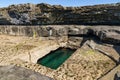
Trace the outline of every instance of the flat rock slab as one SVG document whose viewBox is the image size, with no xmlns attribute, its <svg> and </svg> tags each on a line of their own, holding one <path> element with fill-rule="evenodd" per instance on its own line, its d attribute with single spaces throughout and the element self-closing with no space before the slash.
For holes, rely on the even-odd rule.
<svg viewBox="0 0 120 80">
<path fill-rule="evenodd" d="M 35 72 L 31 70 L 26 69 L 21 67 L 13 66 L 15 65 L 12 65 L 8 66 L 0 66 L 0 80 L 54 80 L 46 76 L 44 76 L 39 73 Z"/>
<path fill-rule="evenodd" d="M 116 67 L 107 74 L 98 80 L 120 80 L 120 65 L 119 65 Z"/>
</svg>

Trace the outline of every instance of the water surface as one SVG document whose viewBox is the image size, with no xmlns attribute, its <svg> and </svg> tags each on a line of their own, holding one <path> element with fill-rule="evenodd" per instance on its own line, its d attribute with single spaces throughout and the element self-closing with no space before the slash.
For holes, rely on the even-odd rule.
<svg viewBox="0 0 120 80">
<path fill-rule="evenodd" d="M 68 48 L 60 48 L 54 51 L 52 51 L 47 55 L 40 59 L 39 59 L 37 63 L 50 68 L 52 69 L 56 69 L 68 59 L 68 58 L 76 51 Z"/>
</svg>

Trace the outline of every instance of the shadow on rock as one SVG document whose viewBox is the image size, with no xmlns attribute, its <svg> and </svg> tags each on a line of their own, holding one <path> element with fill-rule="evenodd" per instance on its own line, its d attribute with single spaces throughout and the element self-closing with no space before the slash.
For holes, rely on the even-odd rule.
<svg viewBox="0 0 120 80">
<path fill-rule="evenodd" d="M 119 62 L 118 62 L 120 65 L 120 46 L 118 46 L 114 45 L 113 47 L 119 55 Z"/>
<path fill-rule="evenodd" d="M 114 77 L 114 80 L 120 80 L 120 72 L 117 72 Z"/>
<path fill-rule="evenodd" d="M 120 46 L 118 46 L 114 45 L 113 47 L 118 53 L 120 56 Z"/>
</svg>

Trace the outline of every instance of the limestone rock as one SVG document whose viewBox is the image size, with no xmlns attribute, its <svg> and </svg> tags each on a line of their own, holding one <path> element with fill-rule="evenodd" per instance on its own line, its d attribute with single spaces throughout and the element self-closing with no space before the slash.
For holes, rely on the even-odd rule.
<svg viewBox="0 0 120 80">
<path fill-rule="evenodd" d="M 93 28 L 92 29 L 93 34 L 97 36 L 103 41 L 109 43 L 120 44 L 120 27 L 118 26 L 119 27 L 115 26 L 117 27 L 113 26 L 101 26 Z"/>
<path fill-rule="evenodd" d="M 42 75 L 39 73 L 35 72 L 31 70 L 29 70 L 24 68 L 11 65 L 9 66 L 1 66 L 0 69 L 0 80 L 54 80 L 50 78 Z"/>
<path fill-rule="evenodd" d="M 25 4 L 11 5 L 8 7 L 4 8 L 0 8 L 0 24 L 11 24 L 24 25 L 28 25 L 51 24 L 99 24 L 114 25 L 118 25 L 120 20 L 120 14 L 119 9 L 120 11 L 120 7 L 119 3 L 113 4 L 109 4 L 95 5 L 91 6 L 73 7 L 64 7 L 60 5 L 51 5 L 43 3 L 39 4 L 32 4 L 29 3 Z"/>
<path fill-rule="evenodd" d="M 69 38 L 69 40 L 73 40 L 73 43 L 75 39 L 76 42 L 78 41 L 77 45 L 79 45 L 81 41 L 80 39 L 77 39 L 77 37 L 81 37 L 85 38 L 83 40 L 89 39 L 87 40 L 94 38 L 94 37 L 97 38 L 103 42 L 113 44 L 118 44 L 119 46 L 120 42 L 120 27 L 118 26 L 89 26 L 73 25 L 75 26 L 71 25 L 55 25 L 39 26 L 18 26 L 10 25 L 12 26 L 3 25 L 1 26 L 0 27 L 0 34 L 16 35 L 21 36 L 27 36 L 31 37 L 35 36 L 40 37 L 55 37 L 68 36 Z"/>
</svg>

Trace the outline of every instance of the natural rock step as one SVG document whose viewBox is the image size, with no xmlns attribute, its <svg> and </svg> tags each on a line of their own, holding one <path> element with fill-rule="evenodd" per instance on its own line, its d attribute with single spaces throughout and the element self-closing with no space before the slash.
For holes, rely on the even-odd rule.
<svg viewBox="0 0 120 80">
<path fill-rule="evenodd" d="M 47 68 L 46 70 L 46 67 L 42 66 L 38 64 L 31 63 L 25 62 L 21 60 L 17 59 L 19 60 L 16 59 L 16 60 L 10 62 L 11 64 L 22 67 L 33 70 L 40 73 L 45 75 L 47 73 L 47 69 L 50 71 L 52 69 Z"/>
<path fill-rule="evenodd" d="M 19 67 L 14 65 L 10 65 L 8 66 L 0 66 L 0 80 L 54 80 L 52 78 L 42 75 L 39 73 L 35 72 L 31 70 L 26 69 L 22 67 Z"/>
<path fill-rule="evenodd" d="M 75 26 L 71 25 L 54 25 L 38 26 L 13 26 L 15 25 L 9 26 L 3 25 L 1 26 L 0 27 L 0 34 L 14 35 L 17 36 L 15 35 L 22 36 L 27 36 L 32 37 L 36 34 L 33 33 L 40 34 L 36 37 L 62 37 L 65 36 L 69 38 L 71 37 L 83 37 L 88 39 L 93 38 L 95 38 L 103 42 L 111 44 L 118 45 L 120 44 L 120 27 L 118 26 L 112 26 L 114 27 L 110 26 L 90 26 L 74 25 Z M 64 41 L 67 41 L 67 38 L 64 38 Z M 17 29 L 16 31 L 13 29 Z M 72 40 L 74 41 L 75 38 Z M 56 39 L 58 40 L 59 39 L 61 38 Z M 57 40 L 58 43 L 59 45 L 59 43 Z M 51 32 L 52 30 L 52 34 Z M 28 32 L 29 31 L 31 32 Z"/>
<path fill-rule="evenodd" d="M 120 65 L 119 65 L 114 68 L 109 72 L 101 78 L 98 80 L 119 80 L 120 79 L 120 75 L 119 77 L 118 75 L 119 78 L 115 78 L 118 77 L 116 75 L 119 71 L 120 73 Z"/>
</svg>

